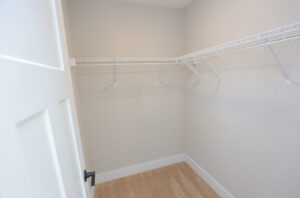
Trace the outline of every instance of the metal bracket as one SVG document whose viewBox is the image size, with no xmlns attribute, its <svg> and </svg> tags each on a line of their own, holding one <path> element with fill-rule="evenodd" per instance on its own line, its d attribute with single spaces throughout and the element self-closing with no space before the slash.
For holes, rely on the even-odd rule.
<svg viewBox="0 0 300 198">
<path fill-rule="evenodd" d="M 202 77 L 195 67 L 190 63 L 186 61 L 182 62 L 182 64 L 186 66 L 198 79 L 199 80 L 203 79 L 202 78 Z"/>
<path fill-rule="evenodd" d="M 222 81 L 222 79 L 218 72 L 217 72 L 211 63 L 204 57 L 203 58 L 203 59 L 205 62 L 215 74 L 219 80 L 221 83 Z"/>
<path fill-rule="evenodd" d="M 282 71 L 282 72 L 284 75 L 286 79 L 286 84 L 292 84 L 293 80 L 292 82 L 292 79 L 286 69 L 286 68 L 279 57 L 272 45 L 269 41 L 267 37 L 265 40 L 267 43 L 267 45 L 273 56 L 274 56 Z"/>
</svg>

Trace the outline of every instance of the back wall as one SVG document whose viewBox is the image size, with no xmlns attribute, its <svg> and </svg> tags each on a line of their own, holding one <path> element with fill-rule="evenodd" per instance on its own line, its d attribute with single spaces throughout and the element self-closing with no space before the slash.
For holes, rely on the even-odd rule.
<svg viewBox="0 0 300 198">
<path fill-rule="evenodd" d="M 166 157 L 183 152 L 184 148 L 183 136 L 184 122 L 183 68 L 179 66 L 139 66 L 121 67 L 116 68 L 117 87 L 111 86 L 113 75 L 113 67 L 100 67 L 78 68 L 73 69 L 73 76 L 77 96 L 77 102 L 80 114 L 82 134 L 90 169 L 100 173 Z M 72 57 L 102 57 L 106 58 L 125 57 L 174 57 L 183 53 L 183 31 L 182 10 L 152 6 L 139 5 L 130 3 L 115 2 L 108 0 L 68 0 L 65 7 L 69 39 L 70 53 Z"/>
<path fill-rule="evenodd" d="M 180 10 L 155 6 L 146 6 L 130 3 L 121 2 L 106 0 L 65 0 L 69 2 L 67 7 L 68 13 L 70 34 L 72 42 L 72 57 L 101 57 L 105 58 L 126 57 L 171 57 L 183 54 L 183 24 L 182 11 Z"/>
</svg>

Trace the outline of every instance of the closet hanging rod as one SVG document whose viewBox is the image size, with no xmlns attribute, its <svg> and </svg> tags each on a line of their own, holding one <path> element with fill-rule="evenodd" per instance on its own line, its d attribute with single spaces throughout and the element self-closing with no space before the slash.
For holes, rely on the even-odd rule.
<svg viewBox="0 0 300 198">
<path fill-rule="evenodd" d="M 175 61 L 173 62 L 153 62 L 149 63 L 151 62 L 145 63 L 146 62 L 135 63 L 137 62 L 133 63 L 92 63 L 81 65 L 76 65 L 76 67 L 81 66 L 87 67 L 91 66 L 89 67 L 98 66 L 127 66 L 144 65 L 164 65 L 177 64 L 177 62 Z"/>
<path fill-rule="evenodd" d="M 92 61 L 103 61 L 110 62 L 117 61 L 128 62 L 145 61 L 149 62 L 158 61 L 174 61 L 177 59 L 173 58 L 164 58 L 154 57 L 146 58 L 142 57 L 144 58 L 78 58 L 75 60 L 79 62 Z"/>
<path fill-rule="evenodd" d="M 175 64 L 177 63 L 176 58 L 77 58 L 73 60 L 73 65 L 78 66 L 105 66 L 124 65 L 138 65 L 145 64 L 149 65 L 158 64 Z"/>
</svg>

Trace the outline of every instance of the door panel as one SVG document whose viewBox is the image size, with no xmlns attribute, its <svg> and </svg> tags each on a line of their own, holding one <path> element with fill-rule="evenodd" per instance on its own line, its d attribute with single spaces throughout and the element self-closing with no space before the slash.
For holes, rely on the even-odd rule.
<svg viewBox="0 0 300 198">
<path fill-rule="evenodd" d="M 60 0 L 49 0 L 45 1 L 35 0 L 0 0 L 0 22 L 1 26 L 0 35 L 0 155 L 0 198 L 17 198 L 21 197 L 28 198 L 87 198 L 89 194 L 83 179 L 83 171 L 85 167 L 74 106 L 74 101 L 68 59 L 66 50 Z"/>
<path fill-rule="evenodd" d="M 23 59 L 29 60 L 43 64 L 58 68 L 62 67 L 61 53 L 58 30 L 58 24 L 56 18 L 55 0 L 49 0 L 43 1 L 37 0 L 0 0 L 0 22 L 1 26 L 0 49 L 0 54 L 16 57 Z"/>
<path fill-rule="evenodd" d="M 26 184 L 30 183 L 33 184 L 39 181 L 38 187 L 27 188 L 23 195 L 25 197 L 43 197 L 47 198 L 60 197 L 64 197 L 64 189 L 60 186 L 62 183 L 61 172 L 58 163 L 58 159 L 56 149 L 54 142 L 53 133 L 47 110 L 45 110 L 26 119 L 17 124 L 17 132 L 18 143 L 20 147 L 20 153 L 22 157 L 22 161 L 24 165 L 25 170 L 22 175 L 26 180 Z"/>
</svg>

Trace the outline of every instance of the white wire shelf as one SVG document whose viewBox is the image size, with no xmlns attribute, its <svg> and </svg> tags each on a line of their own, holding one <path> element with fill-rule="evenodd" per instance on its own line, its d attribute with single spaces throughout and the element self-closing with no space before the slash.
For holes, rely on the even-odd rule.
<svg viewBox="0 0 300 198">
<path fill-rule="evenodd" d="M 244 50 L 256 47 L 264 46 L 276 43 L 300 38 L 300 22 L 285 26 L 261 33 L 250 36 L 226 43 L 202 50 L 198 51 L 178 57 L 170 58 L 76 58 L 72 60 L 72 66 L 76 67 L 89 66 L 110 66 L 133 65 L 143 65 L 166 64 L 172 64 L 188 62 L 196 62 L 202 59 L 225 54 Z"/>
<path fill-rule="evenodd" d="M 191 53 L 180 57 L 176 60 L 179 62 L 186 61 L 196 61 L 196 60 L 225 54 L 244 50 L 257 47 L 265 46 L 271 44 L 277 43 L 300 38 L 300 22 L 285 26 L 254 35 L 229 42 L 209 48 Z"/>
<path fill-rule="evenodd" d="M 115 72 L 115 67 L 118 66 L 149 65 L 176 64 L 180 64 L 185 66 L 196 76 L 198 80 L 201 80 L 201 76 L 193 64 L 203 60 L 210 68 L 216 75 L 220 82 L 223 81 L 221 77 L 214 67 L 208 60 L 207 58 L 214 56 L 218 56 L 230 53 L 232 53 L 257 47 L 267 46 L 276 60 L 286 79 L 286 83 L 290 84 L 294 82 L 291 78 L 281 60 L 274 49 L 272 44 L 283 42 L 300 38 L 300 22 L 298 22 L 293 24 L 285 26 L 254 35 L 219 45 L 184 55 L 179 57 L 169 58 L 80 58 L 72 59 L 72 67 L 93 66 L 113 66 Z"/>
</svg>

